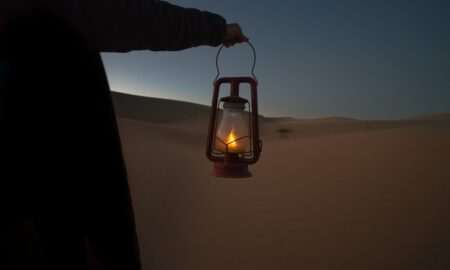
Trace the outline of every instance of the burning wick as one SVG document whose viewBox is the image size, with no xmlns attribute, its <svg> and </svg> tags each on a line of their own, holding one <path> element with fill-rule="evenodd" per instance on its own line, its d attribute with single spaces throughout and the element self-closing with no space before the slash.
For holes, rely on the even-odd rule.
<svg viewBox="0 0 450 270">
<path fill-rule="evenodd" d="M 229 135 L 227 139 L 228 150 L 231 152 L 230 150 L 237 150 L 238 146 L 239 146 L 233 133 L 233 130 L 232 130 Z"/>
<path fill-rule="evenodd" d="M 236 133 L 233 128 L 226 138 L 221 140 L 220 138 L 217 138 L 217 142 L 219 149 L 220 150 L 224 152 L 233 153 L 244 153 L 247 147 L 248 142 L 248 138 L 238 138 Z M 222 137 L 223 138 L 226 136 Z"/>
</svg>

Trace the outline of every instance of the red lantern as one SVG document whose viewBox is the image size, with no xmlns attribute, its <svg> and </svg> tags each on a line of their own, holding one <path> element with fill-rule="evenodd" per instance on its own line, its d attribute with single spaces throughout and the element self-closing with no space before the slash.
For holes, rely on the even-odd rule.
<svg viewBox="0 0 450 270">
<path fill-rule="evenodd" d="M 221 177 L 242 178 L 252 176 L 248 170 L 248 166 L 257 162 L 259 158 L 262 147 L 262 143 L 259 137 L 258 110 L 257 97 L 257 81 L 253 72 L 256 60 L 256 54 L 253 46 L 249 43 L 255 56 L 252 71 L 253 78 L 249 77 L 219 77 L 218 57 L 223 46 L 219 49 L 216 59 L 216 64 L 218 73 L 214 83 L 214 89 L 210 117 L 206 152 L 207 158 L 215 164 L 211 175 Z M 249 84 L 251 92 L 251 100 L 250 102 L 240 96 L 240 84 Z M 230 84 L 230 95 L 219 99 L 220 86 L 223 84 Z"/>
</svg>

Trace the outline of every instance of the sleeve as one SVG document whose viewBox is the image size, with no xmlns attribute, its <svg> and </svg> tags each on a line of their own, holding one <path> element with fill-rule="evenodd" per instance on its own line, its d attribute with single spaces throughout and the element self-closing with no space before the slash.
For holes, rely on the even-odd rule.
<svg viewBox="0 0 450 270">
<path fill-rule="evenodd" d="M 218 46 L 225 34 L 226 22 L 224 18 L 212 13 L 191 8 L 185 8 L 173 5 L 163 1 L 151 0 L 81 0 L 81 4 L 90 37 L 99 51 L 106 52 L 127 52 L 133 50 L 174 51 L 202 45 Z"/>
</svg>

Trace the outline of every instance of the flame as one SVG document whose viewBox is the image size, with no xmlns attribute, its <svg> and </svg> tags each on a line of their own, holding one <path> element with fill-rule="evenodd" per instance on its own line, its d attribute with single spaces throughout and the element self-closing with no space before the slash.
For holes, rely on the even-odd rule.
<svg viewBox="0 0 450 270">
<path fill-rule="evenodd" d="M 226 141 L 226 145 L 227 144 L 229 149 L 234 149 L 238 148 L 238 143 L 236 141 L 235 134 L 234 136 L 233 129 L 228 136 Z"/>
<path fill-rule="evenodd" d="M 243 139 L 239 137 L 238 133 L 236 133 L 233 128 L 228 135 L 224 138 L 222 137 L 224 139 L 219 139 L 220 137 L 216 137 L 216 143 L 218 147 L 218 150 L 222 152 L 235 153 L 244 153 L 246 149 L 248 143 L 248 139 Z"/>
</svg>

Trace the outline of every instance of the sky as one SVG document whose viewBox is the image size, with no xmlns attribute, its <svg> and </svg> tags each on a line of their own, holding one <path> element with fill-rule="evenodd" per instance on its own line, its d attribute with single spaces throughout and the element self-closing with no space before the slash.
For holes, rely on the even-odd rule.
<svg viewBox="0 0 450 270">
<path fill-rule="evenodd" d="M 339 116 L 361 119 L 395 119 L 415 116 L 450 112 L 450 0 L 364 0 L 322 0 L 298 1 L 284 0 L 277 1 L 223 0 L 171 0 L 172 4 L 206 10 L 222 15 L 229 23 L 239 23 L 255 48 L 257 57 L 255 71 L 258 82 L 259 113 L 266 116 L 289 116 L 299 118 L 311 118 Z M 111 90 L 139 95 L 187 101 L 207 105 L 211 104 L 213 81 L 216 75 L 215 60 L 218 48 L 202 46 L 178 52 L 162 52 L 140 51 L 125 53 L 102 53 Z M 219 58 L 221 76 L 251 76 L 253 53 L 248 45 L 242 44 L 229 48 L 223 48 Z"/>
</svg>

